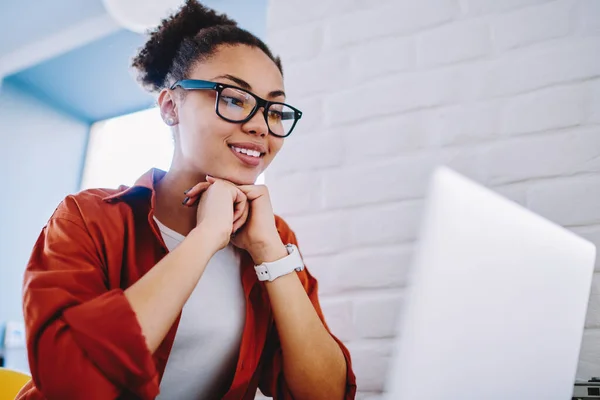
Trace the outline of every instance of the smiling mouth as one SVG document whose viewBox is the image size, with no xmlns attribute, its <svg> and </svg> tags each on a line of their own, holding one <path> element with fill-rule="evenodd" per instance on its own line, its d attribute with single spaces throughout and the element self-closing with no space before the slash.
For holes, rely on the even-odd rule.
<svg viewBox="0 0 600 400">
<path fill-rule="evenodd" d="M 266 154 L 258 151 L 235 146 L 231 145 L 229 145 L 230 148 L 237 153 L 243 154 L 247 156 L 257 158 L 257 159 L 262 157 Z"/>
</svg>

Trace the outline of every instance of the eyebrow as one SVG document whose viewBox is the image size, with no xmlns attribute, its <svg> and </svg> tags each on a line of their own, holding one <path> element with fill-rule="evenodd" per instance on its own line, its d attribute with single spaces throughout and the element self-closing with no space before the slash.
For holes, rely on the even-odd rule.
<svg viewBox="0 0 600 400">
<path fill-rule="evenodd" d="M 213 80 L 221 78 L 226 79 L 227 79 L 234 82 L 244 89 L 251 91 L 252 87 L 249 83 L 242 79 L 238 77 L 229 74 L 225 74 L 225 75 L 218 76 L 212 79 Z M 282 90 L 274 90 L 276 91 L 272 91 L 267 95 L 270 97 L 286 96 L 284 91 Z"/>
</svg>

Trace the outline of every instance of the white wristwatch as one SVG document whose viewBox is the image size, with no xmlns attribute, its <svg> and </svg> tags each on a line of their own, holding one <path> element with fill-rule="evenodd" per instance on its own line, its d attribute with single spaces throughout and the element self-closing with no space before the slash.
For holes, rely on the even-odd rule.
<svg viewBox="0 0 600 400">
<path fill-rule="evenodd" d="M 288 256 L 273 262 L 266 262 L 254 267 L 259 281 L 272 281 L 281 276 L 286 275 L 295 271 L 302 271 L 304 268 L 304 264 L 296 245 L 287 243 L 286 248 L 288 252 Z"/>
</svg>

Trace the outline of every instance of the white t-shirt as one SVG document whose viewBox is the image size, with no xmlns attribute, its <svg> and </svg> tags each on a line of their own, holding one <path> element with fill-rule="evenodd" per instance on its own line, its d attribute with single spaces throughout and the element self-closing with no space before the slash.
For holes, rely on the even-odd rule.
<svg viewBox="0 0 600 400">
<path fill-rule="evenodd" d="M 174 342 L 160 386 L 160 393 L 157 399 L 164 400 L 176 399 L 181 400 L 191 399 L 198 400 L 222 398 L 230 386 L 236 367 L 245 319 L 245 298 L 241 282 L 240 261 L 238 253 L 230 245 L 214 255 L 184 307 Z M 184 240 L 184 236 L 168 228 L 155 218 L 168 250 L 171 251 Z"/>
</svg>

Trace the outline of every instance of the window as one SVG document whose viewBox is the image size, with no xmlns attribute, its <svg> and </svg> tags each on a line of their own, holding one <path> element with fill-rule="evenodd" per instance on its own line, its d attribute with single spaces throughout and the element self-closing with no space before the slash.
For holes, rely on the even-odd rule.
<svg viewBox="0 0 600 400">
<path fill-rule="evenodd" d="M 151 168 L 155 167 L 167 171 L 170 166 L 174 147 L 170 128 L 164 124 L 161 118 L 159 109 L 155 107 L 150 109 L 95 123 L 91 128 L 81 186 L 81 190 L 95 187 L 110 188 L 116 188 L 122 184 L 130 186 L 134 184 L 136 179 Z M 264 183 L 264 178 L 261 174 L 256 183 Z"/>
</svg>

